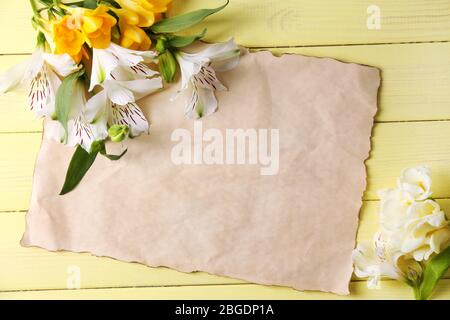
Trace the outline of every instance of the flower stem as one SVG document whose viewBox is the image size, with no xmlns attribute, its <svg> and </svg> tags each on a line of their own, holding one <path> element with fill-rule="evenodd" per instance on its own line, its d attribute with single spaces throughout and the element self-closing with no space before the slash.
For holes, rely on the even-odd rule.
<svg viewBox="0 0 450 320">
<path fill-rule="evenodd" d="M 60 15 L 60 16 L 64 16 L 64 12 L 63 8 L 64 6 L 61 2 L 60 0 L 53 0 L 53 7 L 56 13 Z"/>
<path fill-rule="evenodd" d="M 414 296 L 416 300 L 424 300 L 421 295 L 419 286 L 414 286 L 412 287 L 414 294 Z"/>
<path fill-rule="evenodd" d="M 35 0 L 30 0 L 30 2 L 33 12 L 35 16 L 39 15 L 39 12 L 37 6 L 35 2 Z"/>
</svg>

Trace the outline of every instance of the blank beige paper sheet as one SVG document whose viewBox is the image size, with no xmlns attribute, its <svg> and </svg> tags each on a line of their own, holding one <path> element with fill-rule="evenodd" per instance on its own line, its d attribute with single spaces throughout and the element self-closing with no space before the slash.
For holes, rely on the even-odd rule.
<svg viewBox="0 0 450 320">
<path fill-rule="evenodd" d="M 139 102 L 152 124 L 150 134 L 126 142 L 129 152 L 119 161 L 115 162 L 99 157 L 80 185 L 73 192 L 63 196 L 58 196 L 73 149 L 44 139 L 36 164 L 31 204 L 21 245 L 41 247 L 52 251 L 63 250 L 82 252 L 155 266 L 165 266 L 185 272 L 202 271 L 250 281 L 259 284 L 288 286 L 300 290 L 316 290 L 347 294 L 352 271 L 351 253 L 355 243 L 359 212 L 366 183 L 365 159 L 369 157 L 371 132 L 377 108 L 377 97 L 380 78 L 379 69 L 327 59 L 291 55 L 274 57 L 270 52 L 244 53 L 238 68 L 217 75 L 230 91 L 217 93 L 220 108 L 217 113 L 198 122 L 184 117 L 185 100 L 181 97 L 171 103 L 178 84 Z M 210 142 L 194 138 L 194 130 L 201 126 L 202 132 L 214 132 L 226 138 L 226 130 L 249 129 L 258 133 L 258 141 L 263 141 L 263 132 L 278 132 L 279 145 L 271 149 L 273 139 L 267 139 L 268 150 L 279 151 L 278 166 L 263 176 L 261 168 L 268 168 L 262 162 L 237 164 L 177 164 L 170 155 L 180 142 L 172 140 L 174 132 L 190 133 L 192 150 L 204 150 Z M 254 150 L 249 147 L 246 153 L 247 159 Z M 229 151 L 224 141 L 224 155 Z"/>
</svg>

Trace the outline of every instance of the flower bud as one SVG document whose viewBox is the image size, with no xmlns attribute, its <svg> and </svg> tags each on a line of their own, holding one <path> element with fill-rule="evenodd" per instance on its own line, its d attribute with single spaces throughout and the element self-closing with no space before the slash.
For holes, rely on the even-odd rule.
<svg viewBox="0 0 450 320">
<path fill-rule="evenodd" d="M 177 64 L 175 59 L 173 55 L 168 49 L 165 53 L 159 55 L 159 64 L 160 72 L 163 78 L 166 83 L 172 83 L 174 79 L 176 74 L 177 68 Z"/>
<path fill-rule="evenodd" d="M 155 48 L 156 50 L 159 54 L 163 54 L 167 49 L 168 42 L 166 37 L 164 36 L 162 36 L 158 38 Z"/>
<path fill-rule="evenodd" d="M 44 47 L 46 42 L 46 39 L 44 33 L 40 32 L 39 31 L 37 38 L 37 47 Z"/>
<path fill-rule="evenodd" d="M 112 125 L 108 130 L 108 134 L 111 139 L 111 141 L 116 142 L 120 142 L 126 139 L 129 135 L 129 127 L 125 125 Z"/>
<path fill-rule="evenodd" d="M 114 26 L 111 31 L 111 35 L 113 40 L 120 41 L 121 35 L 118 27 L 116 26 Z"/>
</svg>

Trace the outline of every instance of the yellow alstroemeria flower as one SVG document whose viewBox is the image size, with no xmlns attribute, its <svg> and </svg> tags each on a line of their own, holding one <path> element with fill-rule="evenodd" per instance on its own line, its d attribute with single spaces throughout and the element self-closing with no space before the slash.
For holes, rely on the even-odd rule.
<svg viewBox="0 0 450 320">
<path fill-rule="evenodd" d="M 85 38 L 82 32 L 78 29 L 76 24 L 71 16 L 65 16 L 58 22 L 53 24 L 53 38 L 55 45 L 55 54 L 62 54 L 66 53 L 73 57 L 76 62 L 80 62 L 82 55 L 82 49 L 85 42 Z"/>
<path fill-rule="evenodd" d="M 115 0 L 124 9 L 133 12 L 138 15 L 139 20 L 137 26 L 142 28 L 149 27 L 155 23 L 155 21 L 160 19 L 161 13 L 168 11 L 168 6 L 173 0 Z"/>
<path fill-rule="evenodd" d="M 111 38 L 111 30 L 116 25 L 117 21 L 114 17 L 109 14 L 108 15 L 109 7 L 100 4 L 96 9 L 77 8 L 69 10 L 77 21 L 79 22 L 79 27 L 85 37 L 87 44 L 91 47 L 98 49 L 104 49 L 110 46 Z"/>
<path fill-rule="evenodd" d="M 119 42 L 120 46 L 133 50 L 146 51 L 150 49 L 152 43 L 150 38 L 145 32 L 145 31 L 138 26 L 140 19 L 138 14 L 134 12 L 124 9 L 114 9 L 114 11 L 119 17 L 119 25 L 121 36 Z"/>
</svg>

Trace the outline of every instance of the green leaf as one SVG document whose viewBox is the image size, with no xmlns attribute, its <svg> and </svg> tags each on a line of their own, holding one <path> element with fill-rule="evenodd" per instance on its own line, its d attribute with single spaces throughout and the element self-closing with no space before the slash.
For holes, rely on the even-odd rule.
<svg viewBox="0 0 450 320">
<path fill-rule="evenodd" d="M 107 153 L 106 150 L 107 149 L 105 149 L 101 151 L 101 154 L 106 157 L 110 160 L 115 161 L 119 160 L 127 153 L 128 149 L 126 149 L 119 155 L 112 155 Z"/>
<path fill-rule="evenodd" d="M 424 300 L 428 299 L 431 295 L 435 287 L 440 279 L 446 272 L 450 266 L 450 247 L 446 248 L 446 249 L 435 256 L 428 262 L 423 272 L 422 276 L 422 280 L 419 289 L 418 295 L 417 295 L 420 300 Z"/>
<path fill-rule="evenodd" d="M 200 39 L 204 37 L 207 31 L 206 27 L 202 33 L 192 36 L 176 36 L 176 35 L 169 37 L 168 43 L 169 42 L 170 47 L 180 48 L 185 47 Z"/>
<path fill-rule="evenodd" d="M 83 5 L 84 8 L 93 9 L 97 8 L 97 0 L 84 0 Z"/>
<path fill-rule="evenodd" d="M 174 79 L 176 74 L 177 68 L 177 64 L 175 59 L 172 53 L 168 50 L 164 53 L 159 55 L 158 60 L 159 58 L 159 66 L 160 72 L 163 78 L 166 83 L 171 83 Z"/>
<path fill-rule="evenodd" d="M 84 73 L 84 69 L 83 69 L 66 77 L 62 82 L 56 93 L 55 110 L 57 119 L 62 125 L 65 131 L 66 138 L 68 132 L 67 123 L 69 119 L 70 112 L 72 103 L 72 98 L 74 91 L 76 85 L 78 80 Z"/>
<path fill-rule="evenodd" d="M 72 158 L 68 168 L 64 184 L 60 193 L 61 196 L 70 192 L 78 185 L 94 162 L 98 154 L 98 151 L 96 151 L 89 153 L 82 148 L 81 146 L 77 146 L 76 150 Z"/>
<path fill-rule="evenodd" d="M 151 27 L 151 31 L 155 33 L 172 33 L 180 31 L 190 27 L 200 22 L 209 16 L 225 8 L 228 4 L 229 0 L 225 4 L 217 8 L 211 9 L 203 9 L 172 17 L 163 20 L 155 24 Z"/>
<path fill-rule="evenodd" d="M 121 8 L 119 4 L 114 0 L 103 0 L 102 3 L 107 3 L 111 6 L 115 8 Z M 110 10 L 109 13 L 111 14 L 113 11 Z"/>
<path fill-rule="evenodd" d="M 47 7 L 53 5 L 53 0 L 39 0 L 39 2 L 43 4 L 43 5 Z"/>
</svg>

